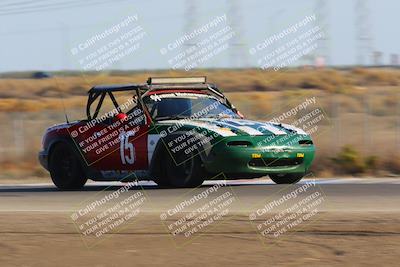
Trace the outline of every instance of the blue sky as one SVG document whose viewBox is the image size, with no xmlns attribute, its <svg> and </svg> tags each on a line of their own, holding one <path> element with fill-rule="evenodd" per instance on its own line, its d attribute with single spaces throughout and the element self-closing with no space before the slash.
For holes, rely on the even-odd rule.
<svg viewBox="0 0 400 267">
<path fill-rule="evenodd" d="M 20 14 L 3 15 L 11 11 L 18 11 L 18 7 L 11 4 L 21 2 L 30 2 L 21 0 L 9 1 L 5 0 L 0 2 L 0 34 L 1 38 L 0 61 L 0 72 L 31 70 L 57 70 L 81 68 L 76 57 L 71 55 L 71 48 L 94 35 L 101 32 L 130 15 L 139 15 L 138 24 L 142 26 L 146 34 L 139 50 L 123 58 L 111 68 L 126 69 L 161 69 L 170 68 L 167 58 L 160 55 L 160 48 L 183 35 L 187 29 L 195 28 L 222 14 L 227 14 L 228 19 L 234 19 L 235 30 L 238 35 L 239 45 L 233 48 L 241 57 L 238 66 L 256 66 L 256 58 L 249 55 L 247 50 L 272 34 L 280 31 L 308 15 L 314 14 L 315 0 L 287 0 L 275 1 L 247 0 L 225 1 L 215 0 L 191 1 L 196 9 L 188 11 L 189 1 L 179 0 L 159 1 L 155 0 L 139 1 L 132 0 L 108 1 L 95 5 L 74 7 Z M 330 63 L 336 65 L 354 64 L 356 59 L 355 0 L 328 0 L 326 5 L 329 16 L 326 20 L 328 24 L 329 48 Z M 400 1 L 392 0 L 370 1 L 369 4 L 371 25 L 370 30 L 374 39 L 372 43 L 374 48 L 384 53 L 384 62 L 388 62 L 390 53 L 400 53 L 399 43 L 398 16 Z M 206 62 L 203 67 L 232 67 L 232 51 L 227 50 Z M 68 1 L 77 2 L 76 0 L 43 0 L 29 5 L 45 3 L 64 3 Z M 231 11 L 232 2 L 236 2 L 236 11 Z"/>
</svg>

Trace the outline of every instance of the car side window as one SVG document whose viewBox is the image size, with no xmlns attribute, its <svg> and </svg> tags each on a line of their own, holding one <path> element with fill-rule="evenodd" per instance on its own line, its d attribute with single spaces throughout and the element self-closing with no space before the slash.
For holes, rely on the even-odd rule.
<svg viewBox="0 0 400 267">
<path fill-rule="evenodd" d="M 123 116 L 129 115 L 127 120 L 131 121 L 134 120 L 134 124 L 138 125 L 142 125 L 146 123 L 146 120 L 143 111 L 138 103 L 136 95 L 132 95 L 132 91 L 127 92 L 108 92 L 98 96 L 93 102 L 90 107 L 90 112 L 92 119 L 101 117 L 106 118 L 103 122 L 106 123 L 112 123 L 115 119 L 115 117 L 119 114 Z"/>
<path fill-rule="evenodd" d="M 101 95 L 94 101 L 90 107 L 90 114 L 92 115 L 92 119 L 102 117 L 102 116 L 107 114 L 110 112 L 112 112 L 115 107 L 112 101 L 108 95 Z M 97 116 L 95 116 L 96 114 L 96 110 L 98 107 L 98 105 L 100 105 Z"/>
</svg>

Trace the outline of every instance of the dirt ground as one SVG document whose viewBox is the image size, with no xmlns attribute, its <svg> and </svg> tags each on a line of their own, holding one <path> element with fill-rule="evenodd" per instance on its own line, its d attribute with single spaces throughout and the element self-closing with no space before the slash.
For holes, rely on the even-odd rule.
<svg viewBox="0 0 400 267">
<path fill-rule="evenodd" d="M 273 240 L 263 239 L 255 230 L 245 216 L 240 214 L 222 222 L 216 227 L 206 232 L 198 234 L 183 246 L 167 232 L 156 214 L 145 214 L 137 221 L 132 223 L 117 234 L 108 234 L 93 246 L 87 248 L 87 243 L 77 231 L 67 213 L 59 212 L 48 213 L 34 212 L 2 212 L 0 218 L 0 266 L 162 266 L 300 266 L 397 266 L 400 255 L 400 212 L 384 213 L 364 212 L 360 213 L 330 212 L 323 212 L 319 219 L 302 226 Z"/>
</svg>

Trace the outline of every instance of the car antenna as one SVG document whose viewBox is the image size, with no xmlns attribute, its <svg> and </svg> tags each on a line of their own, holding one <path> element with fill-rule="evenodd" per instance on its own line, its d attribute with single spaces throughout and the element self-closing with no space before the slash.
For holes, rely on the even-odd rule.
<svg viewBox="0 0 400 267">
<path fill-rule="evenodd" d="M 69 122 L 67 114 L 65 113 L 65 118 L 68 125 L 69 123 Z M 63 111 L 65 112 L 65 110 Z"/>
<path fill-rule="evenodd" d="M 64 103 L 63 99 L 62 98 L 62 103 L 65 117 L 67 124 L 69 124 L 69 120 L 68 117 Z"/>
<path fill-rule="evenodd" d="M 65 117 L 67 124 L 69 124 L 69 121 L 65 106 L 64 101 L 64 97 L 61 93 L 61 100 L 62 104 Z"/>
<path fill-rule="evenodd" d="M 66 110 L 64 103 L 64 96 L 62 92 L 61 94 L 61 100 L 64 112 L 65 117 L 67 124 L 69 124 L 69 120 L 67 115 Z M 58 81 L 56 76 L 55 79 L 56 77 L 55 81 L 57 84 L 58 86 Z"/>
</svg>

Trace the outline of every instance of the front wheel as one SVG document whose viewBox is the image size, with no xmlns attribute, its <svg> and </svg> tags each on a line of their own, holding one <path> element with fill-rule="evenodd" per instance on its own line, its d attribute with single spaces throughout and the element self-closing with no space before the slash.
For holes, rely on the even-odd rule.
<svg viewBox="0 0 400 267">
<path fill-rule="evenodd" d="M 68 145 L 64 143 L 60 143 L 53 149 L 50 155 L 49 168 L 50 174 L 53 182 L 59 189 L 64 190 L 74 190 L 82 188 L 86 184 L 87 178 L 83 171 L 80 163 L 72 149 Z"/>
<path fill-rule="evenodd" d="M 204 182 L 205 178 L 205 174 L 200 157 L 191 153 L 187 155 L 184 152 L 173 155 L 165 151 L 166 153 L 165 162 L 163 162 L 163 176 L 160 181 L 157 182 L 158 185 L 170 187 L 181 188 L 191 188 L 199 186 Z"/>
<path fill-rule="evenodd" d="M 288 174 L 270 174 L 269 176 L 273 182 L 274 182 L 277 184 L 294 184 L 298 182 L 303 178 L 304 174 L 300 173 L 290 173 Z"/>
</svg>

